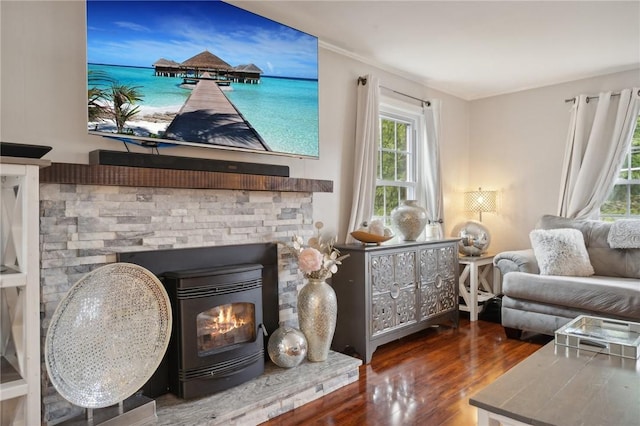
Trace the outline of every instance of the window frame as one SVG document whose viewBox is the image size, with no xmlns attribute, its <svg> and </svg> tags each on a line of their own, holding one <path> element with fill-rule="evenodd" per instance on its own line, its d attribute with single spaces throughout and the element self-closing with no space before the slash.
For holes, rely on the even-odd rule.
<svg viewBox="0 0 640 426">
<path fill-rule="evenodd" d="M 637 185 L 640 189 L 640 166 L 634 167 L 632 161 L 633 154 L 640 155 L 640 145 L 634 146 L 633 141 L 640 140 L 640 116 L 639 114 L 632 139 L 629 144 L 629 148 L 625 154 L 625 161 L 620 169 L 612 187 L 603 203 L 600 207 L 599 212 L 599 219 L 606 221 L 614 221 L 620 219 L 640 219 L 640 214 L 631 214 L 632 202 L 632 196 L 631 191 L 633 186 Z M 626 186 L 626 207 L 624 214 L 607 213 L 603 213 L 602 208 L 609 200 L 617 186 Z M 633 178 L 633 172 L 637 172 L 638 178 Z M 626 178 L 620 177 L 624 173 L 628 174 Z"/>
<path fill-rule="evenodd" d="M 382 96 L 379 111 L 379 139 L 376 146 L 376 187 L 374 194 L 373 219 L 383 220 L 385 224 L 390 224 L 390 215 L 393 205 L 385 199 L 384 204 L 383 215 L 376 215 L 376 196 L 379 186 L 404 188 L 406 192 L 406 199 L 415 199 L 420 182 L 420 177 L 418 168 L 421 151 L 423 145 L 424 123 L 422 108 L 392 98 Z M 385 119 L 408 124 L 410 128 L 407 137 L 407 151 L 390 150 L 382 147 L 382 122 Z M 406 166 L 406 180 L 397 180 L 382 179 L 381 166 L 381 156 L 383 152 L 406 153 L 410 158 Z M 397 172 L 397 161 L 396 163 L 396 174 Z"/>
</svg>

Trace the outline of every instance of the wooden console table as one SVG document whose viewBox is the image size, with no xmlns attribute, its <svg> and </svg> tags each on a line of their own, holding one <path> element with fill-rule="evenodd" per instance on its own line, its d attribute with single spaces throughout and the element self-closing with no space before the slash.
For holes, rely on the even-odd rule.
<svg viewBox="0 0 640 426">
<path fill-rule="evenodd" d="M 332 284 L 338 299 L 338 318 L 332 346 L 335 351 L 343 351 L 349 347 L 362 356 L 365 363 L 369 363 L 373 353 L 379 345 L 390 342 L 435 324 L 451 321 L 456 327 L 458 322 L 458 270 L 457 239 L 410 242 L 378 246 L 357 244 L 335 246 L 341 253 L 350 255 L 332 278 Z"/>
</svg>

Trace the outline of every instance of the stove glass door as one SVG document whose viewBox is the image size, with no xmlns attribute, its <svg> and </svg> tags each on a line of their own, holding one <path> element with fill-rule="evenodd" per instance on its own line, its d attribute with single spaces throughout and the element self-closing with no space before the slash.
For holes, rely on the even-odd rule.
<svg viewBox="0 0 640 426">
<path fill-rule="evenodd" d="M 253 342 L 256 338 L 255 305 L 252 303 L 241 302 L 243 303 L 233 303 L 217 306 L 200 313 L 196 316 L 197 326 L 197 346 L 198 356 L 205 356 L 217 350 L 225 347 L 247 342 Z"/>
</svg>

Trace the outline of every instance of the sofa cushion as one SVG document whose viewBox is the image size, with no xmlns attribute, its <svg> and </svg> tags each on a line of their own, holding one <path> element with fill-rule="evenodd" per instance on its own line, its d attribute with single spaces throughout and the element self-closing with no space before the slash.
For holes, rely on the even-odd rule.
<svg viewBox="0 0 640 426">
<path fill-rule="evenodd" d="M 519 304 L 515 307 L 503 305 L 501 314 L 503 326 L 516 329 L 530 331 L 553 336 L 555 331 L 578 316 L 586 314 L 584 311 L 567 310 L 570 316 L 542 313 L 535 311 L 535 307 L 529 301 L 521 305 L 525 307 L 522 311 Z M 505 297 L 502 299 L 508 303 L 512 301 Z M 549 307 L 548 304 L 543 306 Z"/>
<path fill-rule="evenodd" d="M 511 272 L 504 276 L 503 287 L 504 294 L 513 299 L 518 299 L 587 311 L 601 313 L 605 316 L 613 316 L 640 320 L 640 280 L 599 276 L 583 277 L 549 276 L 538 275 L 520 272 Z"/>
<path fill-rule="evenodd" d="M 585 246 L 583 234 L 579 230 L 570 228 L 562 228 L 549 230 L 543 229 L 538 229 L 531 231 L 530 238 L 532 246 L 540 271 L 540 275 L 586 276 L 594 275 L 594 270 L 590 262 L 588 253 Z"/>
<path fill-rule="evenodd" d="M 590 260 L 596 275 L 633 278 L 640 279 L 640 249 L 614 249 L 609 246 L 607 239 L 611 224 L 603 221 L 569 219 L 550 215 L 545 215 L 539 221 L 535 228 L 544 229 L 571 228 L 580 230 L 583 234 Z"/>
</svg>

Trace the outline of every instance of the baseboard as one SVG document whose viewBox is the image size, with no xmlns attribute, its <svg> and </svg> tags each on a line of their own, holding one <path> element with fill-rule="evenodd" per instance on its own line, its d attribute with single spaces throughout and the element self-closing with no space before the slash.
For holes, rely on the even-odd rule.
<svg viewBox="0 0 640 426">
<path fill-rule="evenodd" d="M 114 151 L 104 150 L 94 150 L 89 153 L 89 164 L 96 165 L 109 165 L 135 167 L 160 168 L 164 169 L 185 170 L 248 174 L 272 176 L 289 177 L 289 166 L 239 162 L 211 159 L 205 159 L 164 155 Z"/>
</svg>

